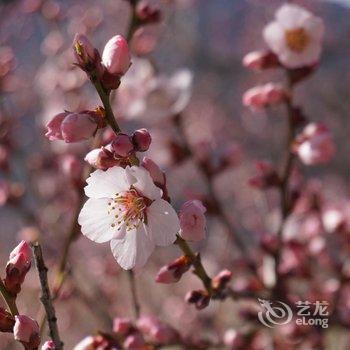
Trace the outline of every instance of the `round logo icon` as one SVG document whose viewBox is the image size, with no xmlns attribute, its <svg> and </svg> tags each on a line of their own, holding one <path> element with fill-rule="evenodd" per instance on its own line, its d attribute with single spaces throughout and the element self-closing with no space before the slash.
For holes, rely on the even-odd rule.
<svg viewBox="0 0 350 350">
<path fill-rule="evenodd" d="M 264 309 L 258 313 L 258 318 L 261 323 L 267 327 L 272 328 L 276 325 L 281 325 L 286 324 L 290 322 L 293 316 L 292 310 L 288 305 L 283 302 L 279 301 L 273 302 L 266 300 L 262 299 L 258 299 L 259 303 Z"/>
</svg>

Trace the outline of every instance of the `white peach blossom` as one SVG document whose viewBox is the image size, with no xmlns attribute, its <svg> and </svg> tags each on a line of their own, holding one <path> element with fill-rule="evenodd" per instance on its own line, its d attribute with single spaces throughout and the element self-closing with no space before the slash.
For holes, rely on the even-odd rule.
<svg viewBox="0 0 350 350">
<path fill-rule="evenodd" d="M 182 112 L 189 102 L 191 95 L 193 75 L 188 69 L 180 69 L 170 76 L 164 75 L 156 75 L 153 69 L 147 61 L 142 59 L 133 59 L 133 64 L 128 73 L 124 78 L 123 83 L 118 90 L 118 106 L 121 110 L 121 114 L 129 119 L 141 119 L 145 121 L 155 122 Z"/>
<path fill-rule="evenodd" d="M 285 4 L 277 10 L 274 21 L 268 24 L 263 31 L 264 38 L 269 47 L 278 57 L 280 62 L 288 68 L 298 68 L 312 65 L 318 62 L 322 49 L 321 45 L 324 33 L 324 25 L 322 20 L 300 6 L 293 4 Z"/>
<path fill-rule="evenodd" d="M 156 246 L 167 246 L 173 243 L 180 228 L 178 216 L 170 204 L 162 198 L 162 191 L 154 183 L 148 171 L 142 167 L 133 166 L 124 168 L 118 167 L 110 167 L 107 171 L 97 170 L 91 174 L 87 180 L 88 184 L 85 188 L 85 193 L 89 198 L 81 210 L 78 221 L 81 226 L 82 233 L 90 239 L 98 243 L 110 242 L 113 254 L 120 266 L 126 270 L 141 267 L 145 264 Z"/>
</svg>

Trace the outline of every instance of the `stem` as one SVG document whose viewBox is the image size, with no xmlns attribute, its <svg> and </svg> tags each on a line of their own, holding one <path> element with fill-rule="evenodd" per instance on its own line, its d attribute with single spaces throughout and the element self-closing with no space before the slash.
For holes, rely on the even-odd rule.
<svg viewBox="0 0 350 350">
<path fill-rule="evenodd" d="M 130 284 L 130 286 L 132 297 L 132 301 L 134 312 L 135 317 L 138 318 L 139 318 L 140 314 L 140 304 L 137 295 L 136 283 L 135 276 L 134 272 L 131 270 L 127 270 Z"/>
<path fill-rule="evenodd" d="M 105 91 L 100 81 L 97 77 L 93 76 L 91 76 L 91 80 L 103 104 L 104 110 L 105 108 L 106 118 L 108 123 L 115 133 L 119 133 L 121 130 L 117 122 L 116 121 L 110 102 L 110 93 Z"/>
<path fill-rule="evenodd" d="M 277 251 L 274 256 L 275 262 L 275 270 L 276 282 L 273 293 L 278 297 L 282 297 L 284 293 L 283 292 L 284 287 L 279 275 L 279 271 L 278 271 L 281 255 L 282 237 L 284 225 L 286 220 L 290 213 L 291 209 L 291 205 L 289 202 L 289 194 L 288 189 L 289 185 L 289 181 L 291 174 L 293 163 L 295 157 L 291 149 L 295 137 L 296 127 L 293 118 L 292 91 L 293 86 L 289 74 L 287 70 L 288 78 L 288 83 L 290 95 L 290 98 L 286 100 L 286 105 L 288 117 L 287 134 L 286 154 L 281 173 L 280 177 L 281 181 L 279 188 L 280 195 L 281 217 L 281 222 L 279 228 L 277 232 L 277 236 L 279 247 Z"/>
<path fill-rule="evenodd" d="M 0 293 L 2 296 L 12 316 L 20 315 L 18 309 L 16 305 L 16 298 L 9 294 L 2 280 L 0 278 Z"/>
<path fill-rule="evenodd" d="M 44 306 L 46 313 L 50 332 L 50 336 L 53 341 L 55 345 L 55 350 L 63 350 L 63 344 L 60 339 L 57 323 L 57 320 L 54 307 L 53 307 L 51 295 L 48 283 L 47 271 L 48 271 L 44 261 L 41 245 L 37 242 L 37 243 L 31 245 L 36 265 L 39 275 L 42 293 L 40 300 Z"/>
<path fill-rule="evenodd" d="M 126 37 L 128 42 L 130 42 L 133 36 L 133 35 L 139 26 L 139 21 L 136 12 L 136 8 L 138 1 L 139 0 L 132 0 L 131 2 L 130 0 L 131 14 L 131 19 L 129 27 L 127 32 L 127 36 Z"/>
<path fill-rule="evenodd" d="M 211 280 L 202 264 L 201 259 L 199 254 L 195 254 L 185 240 L 179 236 L 177 236 L 177 238 L 175 242 L 183 252 L 183 253 L 191 259 L 193 267 L 194 267 L 194 272 L 200 280 L 201 280 L 207 291 L 210 296 L 213 294 L 212 286 L 211 284 L 212 280 Z"/>
</svg>

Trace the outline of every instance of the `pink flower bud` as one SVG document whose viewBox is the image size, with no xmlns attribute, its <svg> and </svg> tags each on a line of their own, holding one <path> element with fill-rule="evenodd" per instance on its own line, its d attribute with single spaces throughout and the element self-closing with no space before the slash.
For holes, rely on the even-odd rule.
<svg viewBox="0 0 350 350">
<path fill-rule="evenodd" d="M 269 83 L 261 86 L 257 86 L 246 91 L 243 97 L 243 104 L 246 106 L 251 107 L 255 109 L 259 109 L 264 108 L 268 106 L 278 104 L 284 101 L 288 96 L 287 92 L 280 84 Z"/>
<path fill-rule="evenodd" d="M 232 277 L 232 272 L 226 269 L 224 270 L 223 270 L 217 275 L 212 279 L 212 285 L 213 289 L 220 290 L 224 289 Z"/>
<path fill-rule="evenodd" d="M 279 66 L 279 62 L 277 57 L 274 53 L 270 52 L 262 51 L 255 51 L 247 54 L 243 59 L 243 65 L 248 68 L 250 69 L 257 70 L 261 70 L 278 67 Z"/>
<path fill-rule="evenodd" d="M 61 125 L 62 136 L 64 141 L 67 143 L 77 142 L 91 138 L 97 130 L 98 126 L 96 122 L 89 114 L 85 113 L 72 113 L 65 117 Z"/>
<path fill-rule="evenodd" d="M 2 308 L 0 308 L 0 332 L 9 332 L 9 333 L 13 332 L 13 328 L 15 323 L 15 319 L 9 312 Z"/>
<path fill-rule="evenodd" d="M 115 75 L 124 75 L 130 67 L 130 63 L 131 59 L 127 41 L 120 35 L 116 35 L 109 40 L 105 46 L 102 56 L 102 63 L 106 68 L 109 73 Z"/>
<path fill-rule="evenodd" d="M 84 160 L 90 164 L 92 166 L 97 169 L 105 170 L 109 168 L 120 164 L 119 160 L 115 159 L 113 152 L 111 152 L 107 147 L 103 147 L 101 148 L 92 150 L 85 156 Z"/>
<path fill-rule="evenodd" d="M 39 326 L 37 322 L 31 318 L 27 316 L 23 315 L 18 315 L 20 316 L 15 316 L 15 324 L 13 329 L 14 335 L 14 339 L 21 342 L 26 345 L 28 349 L 33 349 L 37 348 L 40 344 Z"/>
<path fill-rule="evenodd" d="M 144 157 L 141 164 L 150 174 L 155 184 L 157 184 L 160 186 L 164 186 L 165 184 L 165 175 L 160 169 L 156 163 L 149 158 L 145 157 Z"/>
<path fill-rule="evenodd" d="M 133 327 L 131 320 L 128 318 L 115 318 L 113 321 L 113 331 L 119 334 L 125 335 L 125 334 L 129 333 L 129 332 Z"/>
<path fill-rule="evenodd" d="M 47 341 L 46 341 L 43 345 L 41 349 L 42 350 L 55 350 L 55 345 L 53 341 L 51 340 Z"/>
<path fill-rule="evenodd" d="M 92 65 L 94 62 L 96 58 L 96 50 L 89 40 L 85 35 L 81 34 L 76 34 L 73 43 L 73 51 L 78 64 L 82 67 L 86 67 L 88 65 Z"/>
<path fill-rule="evenodd" d="M 179 216 L 180 220 L 180 228 L 181 226 L 180 234 L 183 239 L 190 241 L 199 241 L 205 238 L 206 220 L 204 213 L 206 212 L 206 208 L 203 205 L 201 201 L 197 200 L 191 200 L 184 203 L 181 208 Z"/>
<path fill-rule="evenodd" d="M 190 258 L 186 256 L 181 256 L 181 257 L 177 259 L 171 263 L 167 265 L 162 267 L 159 271 L 156 277 L 156 282 L 159 283 L 163 283 L 167 284 L 172 283 L 179 281 L 183 274 L 188 271 L 192 263 Z"/>
<path fill-rule="evenodd" d="M 190 291 L 186 294 L 185 299 L 186 302 L 191 304 L 195 304 L 195 307 L 198 309 L 202 309 L 208 306 L 210 301 L 210 297 L 207 293 L 206 291 L 200 290 L 193 290 L 195 291 Z"/>
<path fill-rule="evenodd" d="M 18 294 L 21 289 L 21 285 L 23 282 L 28 271 L 29 271 L 31 264 L 31 250 L 27 242 L 23 241 L 10 253 L 9 260 L 6 267 L 6 276 L 4 280 L 5 287 L 10 294 L 14 295 Z"/>
<path fill-rule="evenodd" d="M 65 112 L 62 113 L 60 113 L 53 118 L 46 126 L 48 130 L 45 136 L 49 138 L 50 141 L 59 140 L 63 140 L 61 128 L 62 121 L 71 113 Z"/>
<path fill-rule="evenodd" d="M 300 135 L 297 138 L 294 149 L 296 153 L 304 164 L 309 165 L 323 164 L 329 162 L 334 155 L 335 151 L 335 146 L 333 141 L 332 136 L 328 129 L 324 124 L 320 123 L 312 123 L 307 125 Z"/>
<path fill-rule="evenodd" d="M 125 134 L 121 133 L 119 133 L 113 141 L 112 140 L 111 146 L 113 150 L 118 156 L 122 157 L 126 157 L 130 156 L 133 152 L 134 150 L 134 146 L 129 136 Z"/>
<path fill-rule="evenodd" d="M 132 136 L 132 141 L 134 145 L 136 150 L 140 152 L 144 152 L 148 150 L 151 143 L 151 136 L 147 129 L 144 129 L 144 128 L 135 131 Z"/>
<path fill-rule="evenodd" d="M 141 333 L 136 332 L 126 337 L 126 338 L 123 344 L 125 349 L 128 350 L 140 350 L 144 349 L 146 343 L 145 342 L 143 337 Z"/>
</svg>

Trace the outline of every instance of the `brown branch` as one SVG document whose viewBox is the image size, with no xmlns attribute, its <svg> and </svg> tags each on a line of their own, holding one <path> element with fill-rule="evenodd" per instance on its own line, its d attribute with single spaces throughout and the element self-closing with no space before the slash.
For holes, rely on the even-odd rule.
<svg viewBox="0 0 350 350">
<path fill-rule="evenodd" d="M 42 294 L 40 299 L 45 309 L 46 314 L 50 332 L 50 336 L 55 345 L 55 350 L 63 350 L 63 343 L 60 339 L 59 332 L 57 324 L 57 320 L 54 307 L 53 306 L 51 295 L 48 283 L 47 271 L 48 271 L 44 261 L 41 245 L 37 242 L 32 244 L 31 244 L 36 266 L 38 271 L 41 287 Z"/>
</svg>

